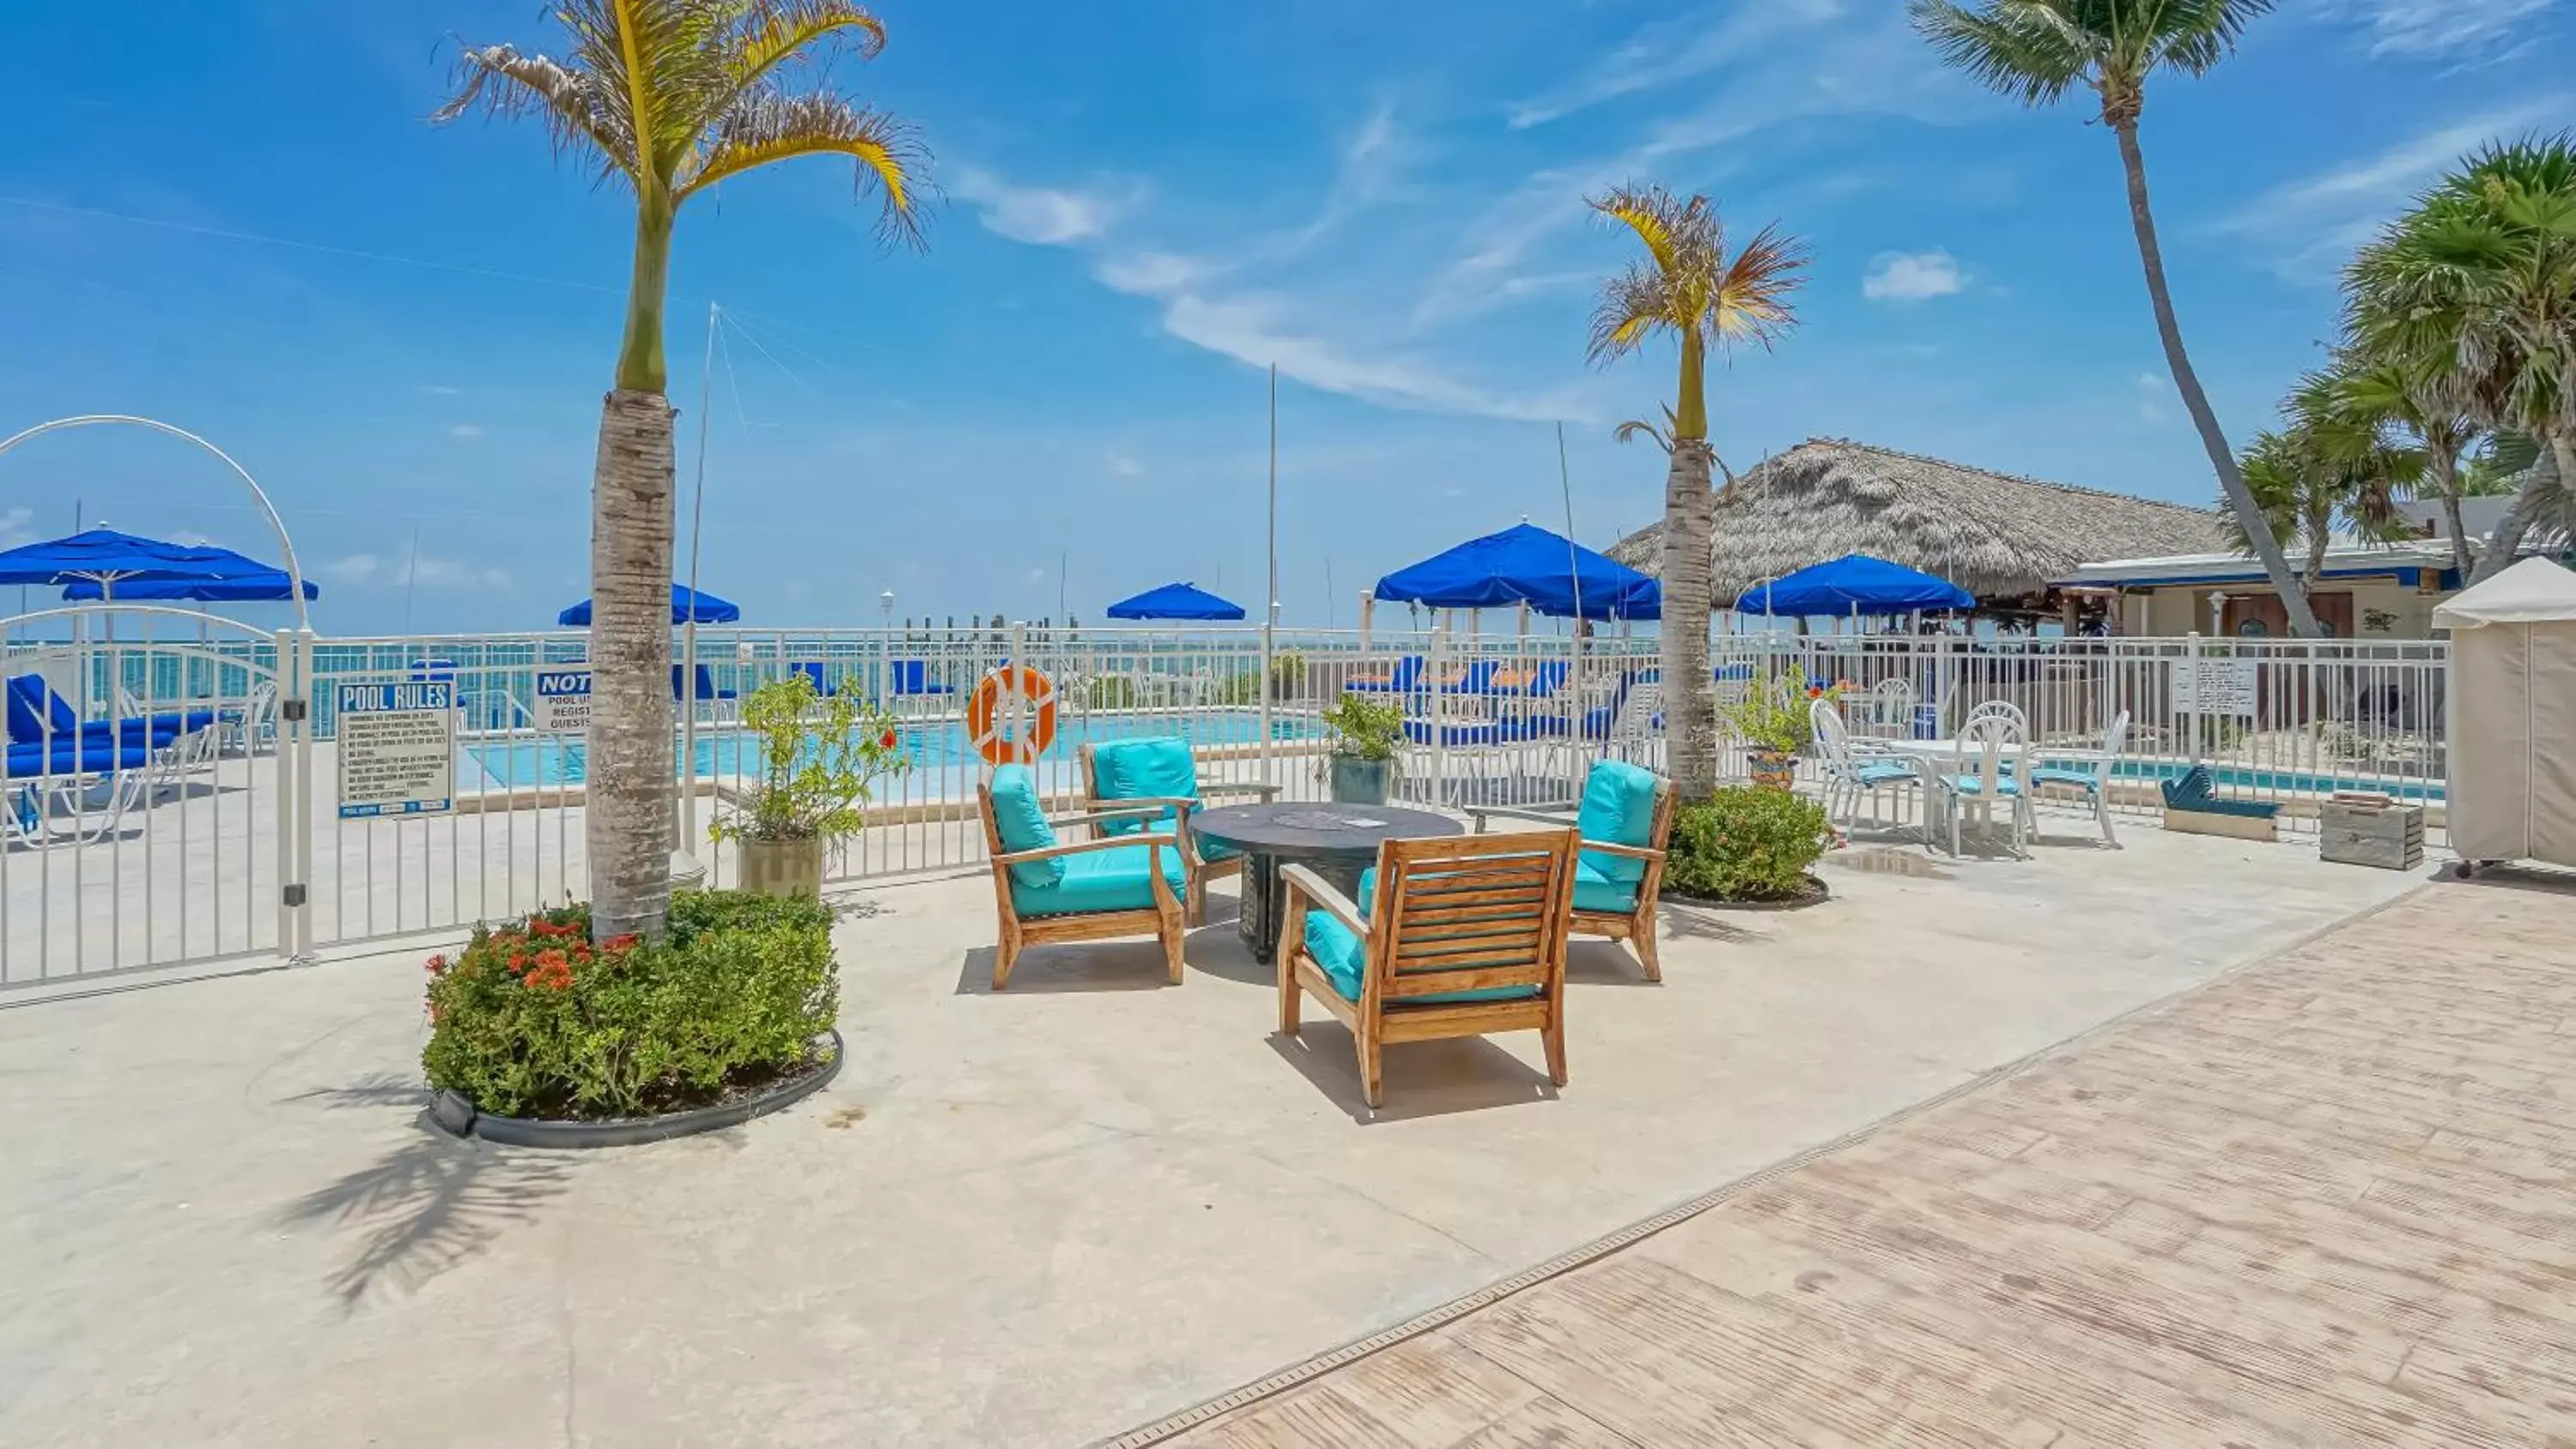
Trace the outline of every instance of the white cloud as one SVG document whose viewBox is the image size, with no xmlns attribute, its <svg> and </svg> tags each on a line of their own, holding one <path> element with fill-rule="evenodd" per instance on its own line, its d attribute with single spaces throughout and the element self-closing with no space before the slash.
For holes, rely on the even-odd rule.
<svg viewBox="0 0 2576 1449">
<path fill-rule="evenodd" d="M 33 526 L 34 513 L 30 507 L 16 506 L 0 512 L 0 549 L 14 548 L 36 541 Z"/>
<path fill-rule="evenodd" d="M 2243 237 L 2275 250 L 2280 271 L 2301 280 L 2330 281 L 2343 261 L 2404 205 L 2464 157 L 2492 140 L 2513 135 L 2566 113 L 2569 97 L 2561 95 L 2521 103 L 2411 138 L 2373 156 L 2356 159 L 2319 174 L 2284 183 L 2267 190 L 2216 223 L 2217 233 Z"/>
<path fill-rule="evenodd" d="M 1943 249 L 1918 253 L 1886 252 L 1874 257 L 1863 282 L 1863 294 L 1869 300 L 1919 301 L 1960 293 L 1967 283 L 1955 259 Z"/>
<path fill-rule="evenodd" d="M 1566 85 L 1514 107 L 1507 123 L 1514 129 L 1528 129 L 1627 95 L 1658 89 L 1729 66 L 1746 55 L 1758 53 L 1780 35 L 1832 21 L 1843 12 L 1842 0 L 1738 0 L 1733 4 L 1684 17 L 1656 21 L 1634 32 L 1627 40 L 1586 67 Z"/>
<path fill-rule="evenodd" d="M 2161 423 L 2169 416 L 2167 405 L 2173 396 L 2170 380 L 2166 375 L 2141 371 L 2134 380 L 2139 414 L 2142 420 L 2149 423 Z"/>
<path fill-rule="evenodd" d="M 2369 33 L 2371 55 L 2425 58 L 2492 58 L 2530 44 L 2542 19 L 2556 7 L 2556 0 L 2318 0 L 2317 10 L 2328 18 L 2360 25 Z"/>
<path fill-rule="evenodd" d="M 1143 476 L 1146 471 L 1144 464 L 1135 457 L 1121 453 L 1111 453 L 1104 461 L 1109 471 L 1122 478 L 1135 478 Z"/>
<path fill-rule="evenodd" d="M 388 557 L 368 552 L 354 553 L 323 564 L 319 572 L 352 584 L 380 584 L 400 588 L 414 583 L 431 588 L 444 587 L 506 589 L 513 583 L 506 570 L 479 566 L 463 561 L 426 556 L 414 557 L 407 546 Z"/>
<path fill-rule="evenodd" d="M 420 384 L 416 389 L 419 393 L 430 396 L 451 397 L 462 395 L 463 389 L 454 386 L 434 384 Z"/>
<path fill-rule="evenodd" d="M 1023 575 L 1023 583 L 1030 585 L 1044 584 L 1052 575 L 1052 571 L 1044 567 L 1037 567 L 1029 570 Z"/>
<path fill-rule="evenodd" d="M 1570 409 L 1543 400 L 1500 396 L 1457 381 L 1426 364 L 1406 359 L 1358 355 L 1327 339 L 1291 330 L 1281 319 L 1282 306 L 1265 299 L 1206 299 L 1186 294 L 1173 300 L 1165 310 L 1164 325 L 1175 337 L 1254 366 L 1276 365 L 1284 375 L 1318 389 L 1394 406 L 1499 418 L 1542 421 L 1568 417 Z"/>
<path fill-rule="evenodd" d="M 967 166 L 950 186 L 953 193 L 977 206 L 984 226 L 1004 237 L 1036 245 L 1063 246 L 1095 239 L 1105 234 L 1134 198 L 1045 187 L 1015 185 L 989 171 Z"/>
<path fill-rule="evenodd" d="M 1162 251 L 1144 251 L 1128 254 L 1102 257 L 1095 265 L 1094 274 L 1099 281 L 1117 291 L 1131 295 L 1166 296 L 1186 289 L 1210 277 L 1216 269 L 1200 259 Z"/>
<path fill-rule="evenodd" d="M 481 438 L 484 434 L 484 430 L 480 425 L 468 423 L 460 423 L 451 426 L 448 430 L 450 436 L 462 440 L 472 440 Z"/>
</svg>

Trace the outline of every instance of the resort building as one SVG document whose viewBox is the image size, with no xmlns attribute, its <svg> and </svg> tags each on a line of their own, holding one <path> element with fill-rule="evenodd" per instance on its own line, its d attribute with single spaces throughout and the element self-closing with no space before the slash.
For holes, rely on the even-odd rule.
<svg viewBox="0 0 2576 1449">
<path fill-rule="evenodd" d="M 2286 612 L 2256 561 L 2234 550 L 2087 563 L 2056 582 L 2061 593 L 2070 597 L 2095 596 L 2116 605 L 2117 633 L 2173 637 L 2195 632 L 2254 638 L 2289 636 Z M 2433 607 L 2461 586 L 2447 544 L 2432 540 L 2389 544 L 2340 536 L 2328 549 L 2321 574 L 2309 593 L 2319 623 L 2335 638 L 2422 639 L 2430 636 Z"/>
</svg>

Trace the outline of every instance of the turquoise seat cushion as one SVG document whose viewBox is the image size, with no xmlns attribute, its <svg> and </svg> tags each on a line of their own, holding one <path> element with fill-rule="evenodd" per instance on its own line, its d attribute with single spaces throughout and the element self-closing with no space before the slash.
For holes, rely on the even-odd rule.
<svg viewBox="0 0 2576 1449">
<path fill-rule="evenodd" d="M 1096 747 L 1093 754 L 1094 786 L 1100 801 L 1148 798 L 1180 798 L 1197 800 L 1198 792 L 1193 756 L 1186 740 L 1178 737 L 1157 737 L 1109 742 Z M 1149 822 L 1142 818 L 1101 822 L 1102 834 L 1125 835 L 1146 828 Z M 1156 819 L 1168 822 L 1174 812 L 1167 806 Z"/>
<path fill-rule="evenodd" d="M 1959 794 L 1972 797 L 1980 796 L 1984 793 L 1982 779 L 1977 776 L 1962 776 L 1950 776 L 1947 782 L 1950 789 Z M 1997 796 L 2010 797 L 2019 794 L 2019 783 L 2009 776 L 1998 776 L 1996 791 Z"/>
<path fill-rule="evenodd" d="M 1211 862 L 1232 860 L 1243 854 L 1240 848 L 1229 843 L 1198 836 L 1195 847 L 1201 859 Z"/>
<path fill-rule="evenodd" d="M 1572 905 L 1575 910 L 1613 914 L 1627 914 L 1634 912 L 1639 882 L 1611 880 L 1591 864 L 1592 856 L 1578 859 L 1574 875 Z"/>
<path fill-rule="evenodd" d="M 1176 898 L 1184 886 L 1184 870 L 1178 850 L 1165 835 L 1163 849 L 1141 844 L 1071 854 L 1057 859 L 1063 868 L 1059 880 L 1034 886 L 1013 880 L 1013 908 L 1023 917 L 1153 909 L 1156 905 L 1148 856 L 1158 856 L 1166 880 Z"/>
<path fill-rule="evenodd" d="M 998 767 L 989 787 L 997 836 L 1005 854 L 1055 846 L 1059 841 L 1044 814 L 1033 774 L 1026 765 L 1011 764 Z M 1010 864 L 1007 870 L 1016 887 L 1050 887 L 1060 882 L 1068 871 L 1064 858 Z"/>
<path fill-rule="evenodd" d="M 1872 760 L 1857 763 L 1854 772 L 1856 780 L 1865 787 L 1874 787 L 1915 778 L 1915 774 L 1911 767 L 1902 763 Z"/>
<path fill-rule="evenodd" d="M 1607 760 L 1596 763 L 1588 775 L 1577 818 L 1577 828 L 1582 839 L 1644 848 L 1650 845 L 1658 779 L 1652 772 L 1626 762 Z M 1641 859 L 1587 851 L 1579 858 L 1606 879 L 1634 884 L 1643 880 L 1648 862 Z"/>
<path fill-rule="evenodd" d="M 2090 792 L 2098 787 L 2099 782 L 2093 770 L 2059 766 L 2034 766 L 2029 773 L 2033 786 L 2054 785 L 2076 787 Z"/>
</svg>

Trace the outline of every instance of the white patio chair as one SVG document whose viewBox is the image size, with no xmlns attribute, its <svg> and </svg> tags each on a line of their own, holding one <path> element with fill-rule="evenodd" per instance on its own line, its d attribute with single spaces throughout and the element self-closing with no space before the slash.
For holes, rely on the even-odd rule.
<svg viewBox="0 0 2576 1449">
<path fill-rule="evenodd" d="M 2094 807 L 2097 824 L 2105 844 L 2119 849 L 2111 818 L 2109 791 L 2124 745 L 2131 718 L 2129 711 L 2121 710 L 2106 731 L 2098 756 L 2080 764 L 2039 764 L 2027 771 L 2032 787 L 2055 786 L 2084 790 Z"/>
<path fill-rule="evenodd" d="M 1819 698 L 1810 704 L 1810 725 L 1826 782 L 1824 803 L 1830 820 L 1836 819 L 1837 803 L 1843 806 L 1838 822 L 1848 829 L 1856 825 L 1859 803 L 1865 794 L 1871 800 L 1873 823 L 1884 823 L 1876 804 L 1885 791 L 1907 785 L 1921 786 L 1923 780 L 1911 763 L 1881 755 L 1859 754 L 1840 713 L 1831 701 Z"/>
<path fill-rule="evenodd" d="M 1982 718 L 1999 716 L 2011 720 L 2026 740 L 2029 733 L 2029 726 L 2026 714 L 2018 705 L 2008 700 L 1993 699 L 1980 702 L 1971 709 L 1964 723 L 1972 723 Z"/>
<path fill-rule="evenodd" d="M 1991 833 L 1993 804 L 2001 798 L 2010 808 L 2012 850 L 2017 857 L 2027 858 L 2026 842 L 2032 826 L 2027 733 L 2010 712 L 1996 710 L 1973 716 L 1958 733 L 1958 772 L 1933 777 L 1933 795 L 1940 800 L 1948 820 L 1952 856 L 1961 854 L 1961 817 L 1971 805 L 1978 810 L 1980 827 Z"/>
<path fill-rule="evenodd" d="M 1872 718 L 1878 727 L 1909 734 L 1916 708 L 1916 691 L 1910 679 L 1891 676 L 1878 682 L 1867 694 Z M 1855 740 L 1855 748 L 1866 753 L 1872 746 L 1871 741 Z"/>
</svg>

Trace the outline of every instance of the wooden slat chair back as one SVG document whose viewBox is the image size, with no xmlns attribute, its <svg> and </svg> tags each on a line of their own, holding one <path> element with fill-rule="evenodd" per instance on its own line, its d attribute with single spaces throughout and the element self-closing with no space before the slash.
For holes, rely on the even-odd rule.
<svg viewBox="0 0 2576 1449">
<path fill-rule="evenodd" d="M 1609 890 L 1612 900 L 1593 899 L 1594 908 L 1587 908 L 1582 873 L 1578 868 L 1575 897 L 1568 916 L 1570 933 L 1627 942 L 1636 955 L 1646 981 L 1661 982 L 1657 928 L 1659 898 L 1676 802 L 1675 786 L 1667 777 L 1658 783 L 1647 841 L 1642 847 L 1585 838 L 1578 854 L 1621 857 L 1642 862 L 1642 874 L 1621 906 L 1614 886 Z M 1468 810 L 1478 834 L 1484 834 L 1493 820 L 1503 819 L 1560 828 L 1576 821 L 1579 802 L 1531 807 L 1472 806 Z"/>
<path fill-rule="evenodd" d="M 1381 847 L 1367 912 L 1304 867 L 1287 868 L 1288 904 L 1278 956 L 1282 1033 L 1298 1034 L 1303 996 L 1312 995 L 1352 1031 L 1364 1096 L 1371 1107 L 1382 1105 L 1382 1048 L 1388 1044 L 1529 1029 L 1541 1032 L 1551 1080 L 1561 1087 L 1567 1081 L 1563 1012 L 1565 959 L 1578 835 L 1570 830 L 1385 842 Z M 1358 938 L 1358 960 L 1349 959 L 1340 930 Z M 1329 919 L 1310 928 L 1309 909 Z"/>
</svg>

